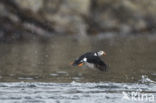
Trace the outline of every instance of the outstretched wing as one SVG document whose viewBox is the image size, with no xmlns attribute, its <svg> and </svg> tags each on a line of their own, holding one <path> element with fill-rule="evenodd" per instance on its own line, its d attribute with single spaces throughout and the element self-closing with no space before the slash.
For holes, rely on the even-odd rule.
<svg viewBox="0 0 156 103">
<path fill-rule="evenodd" d="M 106 71 L 107 70 L 107 66 L 104 61 L 101 60 L 100 57 L 96 56 L 92 57 L 94 58 L 88 59 L 89 64 L 90 63 L 94 63 L 96 68 L 102 71 Z"/>
<path fill-rule="evenodd" d="M 107 65 L 101 60 L 95 65 L 99 70 L 103 71 L 107 71 Z"/>
</svg>

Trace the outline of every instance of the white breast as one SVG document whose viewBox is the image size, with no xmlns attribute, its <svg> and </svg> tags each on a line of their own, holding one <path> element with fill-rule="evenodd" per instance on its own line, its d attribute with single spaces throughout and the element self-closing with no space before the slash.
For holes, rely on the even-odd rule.
<svg viewBox="0 0 156 103">
<path fill-rule="evenodd" d="M 90 68 L 95 68 L 94 64 L 93 64 L 87 62 L 85 63 L 87 67 L 88 66 Z"/>
</svg>

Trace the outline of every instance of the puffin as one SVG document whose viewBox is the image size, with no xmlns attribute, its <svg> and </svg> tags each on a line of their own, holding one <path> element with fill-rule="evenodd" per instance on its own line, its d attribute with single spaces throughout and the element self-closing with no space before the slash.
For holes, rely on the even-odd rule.
<svg viewBox="0 0 156 103">
<path fill-rule="evenodd" d="M 100 51 L 94 52 L 88 52 L 82 55 L 78 58 L 72 63 L 73 66 L 77 66 L 81 67 L 81 66 L 85 65 L 90 68 L 96 68 L 100 70 L 101 71 L 106 71 L 107 70 L 107 66 L 105 62 L 99 57 L 101 56 L 105 56 L 106 54 L 107 53 L 101 50 Z"/>
</svg>

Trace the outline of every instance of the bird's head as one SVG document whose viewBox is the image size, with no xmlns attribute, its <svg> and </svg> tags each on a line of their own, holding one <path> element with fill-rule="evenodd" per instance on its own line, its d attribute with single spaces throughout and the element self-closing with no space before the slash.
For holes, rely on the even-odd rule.
<svg viewBox="0 0 156 103">
<path fill-rule="evenodd" d="M 102 56 L 102 55 L 106 56 L 106 52 L 105 52 L 101 50 L 97 52 L 98 56 Z"/>
</svg>

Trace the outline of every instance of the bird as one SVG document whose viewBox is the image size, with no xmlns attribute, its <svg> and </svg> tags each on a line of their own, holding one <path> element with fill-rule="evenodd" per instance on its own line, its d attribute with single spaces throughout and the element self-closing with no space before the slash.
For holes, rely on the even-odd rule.
<svg viewBox="0 0 156 103">
<path fill-rule="evenodd" d="M 101 50 L 100 50 L 96 52 L 89 52 L 85 53 L 78 58 L 74 60 L 76 61 L 72 62 L 73 67 L 74 66 L 79 66 L 80 67 L 84 65 L 88 66 L 90 68 L 96 68 L 100 70 L 101 71 L 106 71 L 107 70 L 107 66 L 105 62 L 101 60 L 100 56 L 103 56 L 101 55 L 105 56 L 106 54 L 107 53 Z"/>
</svg>

